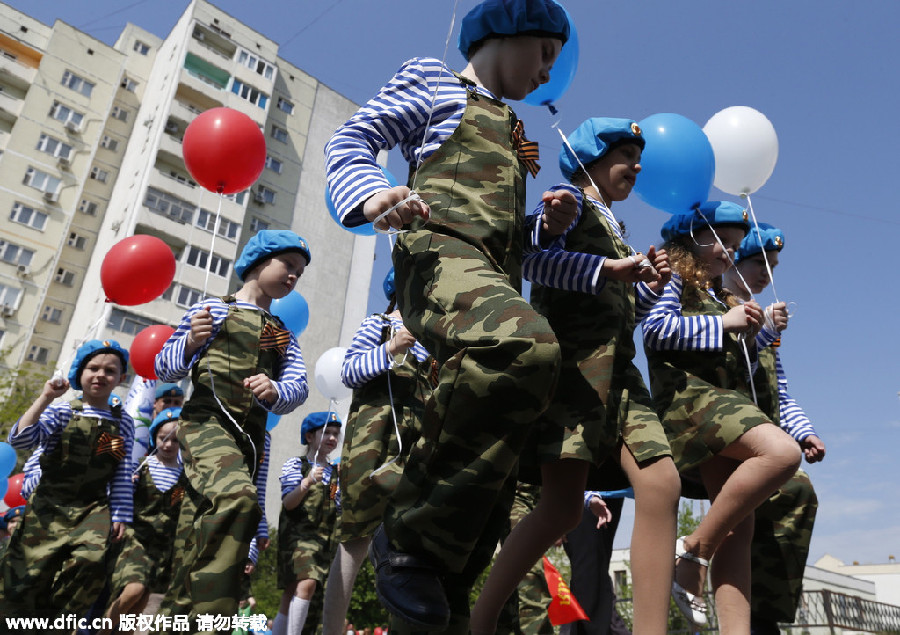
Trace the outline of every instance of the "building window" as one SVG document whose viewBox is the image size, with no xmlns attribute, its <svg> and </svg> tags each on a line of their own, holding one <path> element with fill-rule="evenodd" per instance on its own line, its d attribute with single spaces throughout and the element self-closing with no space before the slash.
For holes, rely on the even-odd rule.
<svg viewBox="0 0 900 635">
<path fill-rule="evenodd" d="M 27 355 L 27 361 L 42 364 L 46 364 L 49 357 L 49 349 L 35 345 L 30 347 L 29 352 Z"/>
<path fill-rule="evenodd" d="M 94 216 L 96 215 L 98 206 L 95 202 L 85 199 L 83 199 L 80 204 L 78 208 L 79 211 L 87 215 Z"/>
<path fill-rule="evenodd" d="M 15 202 L 12 207 L 10 216 L 10 220 L 31 227 L 40 231 L 44 230 L 48 218 L 47 214 L 34 209 L 19 202 Z"/>
<path fill-rule="evenodd" d="M 26 172 L 24 183 L 43 192 L 57 192 L 62 180 L 31 167 L 29 167 Z"/>
<path fill-rule="evenodd" d="M 68 159 L 71 155 L 73 149 L 71 145 L 65 143 L 51 136 L 45 134 L 41 134 L 37 145 L 37 149 L 54 157 Z"/>
<path fill-rule="evenodd" d="M 236 239 L 239 227 L 240 226 L 236 223 L 220 216 L 219 223 L 218 235 L 232 240 Z M 207 210 L 201 209 L 198 214 L 197 221 L 197 226 L 208 231 L 212 232 L 215 225 L 215 214 Z"/>
<path fill-rule="evenodd" d="M 233 79 L 231 91 L 243 99 L 264 109 L 265 109 L 268 101 L 268 96 L 257 89 L 236 79 Z"/>
<path fill-rule="evenodd" d="M 107 135 L 104 135 L 101 141 L 100 146 L 113 152 L 117 150 L 118 145 L 118 141 Z"/>
<path fill-rule="evenodd" d="M 22 289 L 17 288 L 2 284 L 0 284 L 0 304 L 4 307 L 10 307 L 11 311 L 17 308 Z"/>
<path fill-rule="evenodd" d="M 256 190 L 254 197 L 257 202 L 264 203 L 275 204 L 275 192 L 271 189 L 263 185 L 259 185 Z"/>
<path fill-rule="evenodd" d="M 291 102 L 281 97 L 279 97 L 277 101 L 277 108 L 289 114 L 293 114 L 294 110 L 294 104 Z"/>
<path fill-rule="evenodd" d="M 271 129 L 271 135 L 274 139 L 283 143 L 288 143 L 288 133 L 286 129 L 273 125 Z"/>
<path fill-rule="evenodd" d="M 67 87 L 87 97 L 90 97 L 94 84 L 75 74 L 67 70 L 63 73 L 62 84 Z"/>
<path fill-rule="evenodd" d="M 268 229 L 270 226 L 270 224 L 256 217 L 252 217 L 250 223 L 250 229 L 254 234 L 260 231 Z"/>
<path fill-rule="evenodd" d="M 180 223 L 191 223 L 196 209 L 194 205 L 174 196 L 153 188 L 148 188 L 147 193 L 145 197 L 144 204 L 151 212 L 165 216 Z"/>
<path fill-rule="evenodd" d="M 76 276 L 75 272 L 67 270 L 63 268 L 59 268 L 54 276 L 54 280 L 59 283 L 65 286 L 70 287 L 74 286 Z"/>
<path fill-rule="evenodd" d="M 129 110 L 125 109 L 118 106 L 114 106 L 111 111 L 112 118 L 119 120 L 123 122 L 127 122 L 129 115 Z"/>
<path fill-rule="evenodd" d="M 84 118 L 84 114 L 76 111 L 58 102 L 54 102 L 50 112 L 51 117 L 60 121 L 65 124 L 69 124 L 79 128 Z"/>
<path fill-rule="evenodd" d="M 78 250 L 84 250 L 87 244 L 87 237 L 81 236 L 74 232 L 71 232 L 67 240 L 67 244 L 72 247 Z"/>
<path fill-rule="evenodd" d="M 279 174 L 282 172 L 282 162 L 270 156 L 267 156 L 265 162 L 265 167 Z"/>
<path fill-rule="evenodd" d="M 205 270 L 209 261 L 209 252 L 203 250 L 195 246 L 191 246 L 188 251 L 186 261 L 188 265 Z M 230 271 L 231 261 L 220 257 L 214 254 L 211 260 L 210 272 L 222 277 L 226 277 Z"/>
<path fill-rule="evenodd" d="M 135 335 L 146 327 L 156 324 L 151 321 L 133 314 L 114 308 L 107 323 L 107 327 L 120 332 L 127 334 Z"/>
<path fill-rule="evenodd" d="M 127 77 L 128 76 L 123 76 L 122 80 L 120 84 L 120 87 L 130 92 L 136 92 L 137 83 L 133 80 Z"/>
<path fill-rule="evenodd" d="M 9 264 L 26 266 L 30 265 L 35 252 L 15 244 L 0 239 L 0 260 Z"/>
<path fill-rule="evenodd" d="M 244 50 L 240 50 L 238 54 L 238 62 L 243 65 L 253 70 L 258 74 L 270 80 L 274 77 L 274 67 L 257 56 L 250 53 Z"/>
<path fill-rule="evenodd" d="M 61 322 L 62 314 L 63 313 L 62 309 L 57 308 L 47 305 L 41 315 L 41 319 L 51 323 L 58 324 Z"/>
<path fill-rule="evenodd" d="M 198 302 L 203 298 L 203 294 L 198 290 L 183 285 L 179 285 L 175 301 L 175 304 L 183 308 L 189 308 Z"/>
<path fill-rule="evenodd" d="M 133 50 L 141 55 L 148 55 L 150 49 L 149 45 L 139 40 L 135 40 L 134 47 L 133 45 Z"/>
<path fill-rule="evenodd" d="M 98 181 L 102 183 L 106 183 L 109 175 L 107 171 L 101 169 L 97 166 L 94 166 L 91 171 L 90 178 Z"/>
</svg>

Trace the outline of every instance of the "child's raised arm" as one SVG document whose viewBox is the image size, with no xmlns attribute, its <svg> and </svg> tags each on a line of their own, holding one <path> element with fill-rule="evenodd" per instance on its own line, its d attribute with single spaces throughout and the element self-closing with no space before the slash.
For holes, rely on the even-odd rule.
<svg viewBox="0 0 900 635">
<path fill-rule="evenodd" d="M 54 400 L 62 396 L 69 388 L 69 383 L 64 377 L 53 377 L 45 383 L 39 396 L 21 417 L 14 428 L 17 435 L 37 422 L 44 411 Z"/>
</svg>

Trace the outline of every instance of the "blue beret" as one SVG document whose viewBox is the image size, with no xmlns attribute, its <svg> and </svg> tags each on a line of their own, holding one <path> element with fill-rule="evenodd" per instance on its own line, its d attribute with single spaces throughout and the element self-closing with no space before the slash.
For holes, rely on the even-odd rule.
<svg viewBox="0 0 900 635">
<path fill-rule="evenodd" d="M 8 509 L 3 518 L 4 524 L 8 524 L 12 520 L 15 518 L 22 517 L 25 511 L 25 506 L 19 506 Z"/>
<path fill-rule="evenodd" d="M 287 230 L 261 230 L 249 240 L 243 249 L 240 256 L 234 265 L 235 271 L 241 280 L 244 280 L 245 274 L 251 270 L 258 264 L 267 259 L 288 252 L 300 252 L 306 259 L 308 265 L 311 260 L 310 251 L 307 242 L 294 232 Z"/>
<path fill-rule="evenodd" d="M 781 230 L 767 223 L 759 223 L 759 234 L 753 227 L 744 238 L 739 248 L 735 254 L 734 262 L 736 263 L 743 259 L 750 257 L 763 251 L 781 251 L 784 245 L 784 235 Z"/>
<path fill-rule="evenodd" d="M 680 236 L 689 236 L 693 232 L 698 232 L 708 227 L 707 223 L 714 228 L 719 226 L 734 225 L 739 226 L 746 234 L 751 230 L 746 210 L 736 203 L 725 201 L 709 201 L 699 206 L 697 210 L 686 214 L 676 214 L 670 217 L 663 226 L 661 230 L 662 238 L 668 242 Z"/>
<path fill-rule="evenodd" d="M 162 383 L 157 385 L 155 393 L 155 399 L 157 399 L 168 396 L 169 397 L 183 397 L 184 393 L 180 386 L 174 383 Z"/>
<path fill-rule="evenodd" d="M 641 129 L 634 120 L 618 118 L 590 118 L 584 122 L 567 138 L 572 150 L 564 143 L 559 155 L 559 163 L 560 171 L 566 179 L 570 179 L 580 168 L 579 163 L 586 166 L 590 163 L 604 156 L 614 142 L 626 139 L 633 142 L 643 149 L 645 144 Z M 573 149 L 577 158 L 572 156 Z"/>
<path fill-rule="evenodd" d="M 157 430 L 163 425 L 168 422 L 179 420 L 182 410 L 181 408 L 167 408 L 160 412 L 153 420 L 149 429 L 150 441 L 150 446 L 151 448 L 155 447 Z"/>
<path fill-rule="evenodd" d="M 469 49 L 475 44 L 492 35 L 511 35 L 535 33 L 542 33 L 560 38 L 564 44 L 568 40 L 570 32 L 569 20 L 563 8 L 552 0 L 486 0 L 470 11 L 462 20 L 458 43 L 458 47 L 464 58 L 469 59 Z"/>
<path fill-rule="evenodd" d="M 387 300 L 390 301 L 394 295 L 396 290 L 395 285 L 395 271 L 393 267 L 392 267 L 387 274 L 383 282 L 383 290 Z"/>
<path fill-rule="evenodd" d="M 81 390 L 80 376 L 88 361 L 97 354 L 110 353 L 118 355 L 122 363 L 123 372 L 127 369 L 127 365 L 129 357 L 128 351 L 114 340 L 88 340 L 77 349 L 76 354 L 69 371 L 68 378 L 71 387 L 76 390 Z"/>
<path fill-rule="evenodd" d="M 303 421 L 301 427 L 301 444 L 305 444 L 307 433 L 315 431 L 328 425 L 333 425 L 342 426 L 341 421 L 334 412 L 314 412 L 306 416 Z"/>
</svg>

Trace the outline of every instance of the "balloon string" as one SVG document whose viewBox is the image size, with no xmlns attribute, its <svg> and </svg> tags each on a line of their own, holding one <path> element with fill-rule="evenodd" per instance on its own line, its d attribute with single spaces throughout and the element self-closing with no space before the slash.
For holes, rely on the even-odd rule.
<svg viewBox="0 0 900 635">
<path fill-rule="evenodd" d="M 214 253 L 214 247 L 217 234 L 219 229 L 220 223 L 222 204 L 223 195 L 219 192 L 217 208 L 212 235 L 205 274 L 204 284 L 202 293 L 202 297 L 206 297 L 209 279 Z"/>
<path fill-rule="evenodd" d="M 759 243 L 762 249 L 761 251 L 772 288 L 773 293 L 776 303 L 780 302 L 775 285 L 773 270 L 763 244 L 761 232 L 758 221 L 753 210 L 752 201 L 748 192 L 740 195 L 747 200 L 750 213 L 752 219 Z"/>
</svg>

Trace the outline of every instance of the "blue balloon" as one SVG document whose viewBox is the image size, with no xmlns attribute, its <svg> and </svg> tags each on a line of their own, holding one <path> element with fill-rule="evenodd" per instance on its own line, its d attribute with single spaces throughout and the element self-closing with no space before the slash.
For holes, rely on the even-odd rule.
<svg viewBox="0 0 900 635">
<path fill-rule="evenodd" d="M 673 214 L 686 213 L 708 200 L 715 173 L 715 160 L 712 146 L 702 129 L 692 121 L 678 114 L 662 113 L 652 115 L 639 122 L 646 143 L 641 160 L 642 169 L 637 178 L 634 190 L 643 201 L 652 206 Z"/>
<path fill-rule="evenodd" d="M 332 199 L 330 189 L 326 183 L 325 190 L 325 202 L 331 217 L 340 227 L 356 235 L 369 236 L 373 236 L 377 234 L 372 223 L 367 223 L 354 227 L 348 227 L 342 224 Z M 379 166 L 385 177 L 392 187 L 399 185 L 393 175 L 383 166 Z"/>
<path fill-rule="evenodd" d="M 270 313 L 280 318 L 286 327 L 297 337 L 306 329 L 309 321 L 309 307 L 307 302 L 300 293 L 293 291 L 285 297 L 273 300 L 270 306 Z"/>
<path fill-rule="evenodd" d="M 280 420 L 281 416 L 268 411 L 266 421 L 266 430 L 270 432 L 277 426 Z"/>
<path fill-rule="evenodd" d="M 15 467 L 17 462 L 17 455 L 15 449 L 9 444 L 5 442 L 0 442 L 0 480 L 5 481 L 6 477 L 11 474 Z"/>
<path fill-rule="evenodd" d="M 552 68 L 549 81 L 527 95 L 523 100 L 527 104 L 538 106 L 550 105 L 562 96 L 569 89 L 577 70 L 579 55 L 579 44 L 575 24 L 567 10 L 563 9 L 569 22 L 570 32 L 569 38 L 563 46 L 558 57 Z"/>
</svg>

